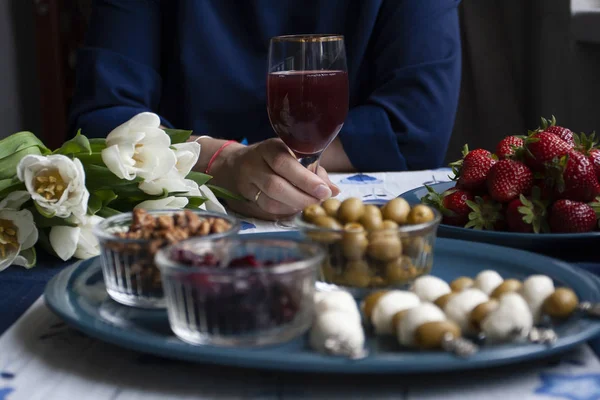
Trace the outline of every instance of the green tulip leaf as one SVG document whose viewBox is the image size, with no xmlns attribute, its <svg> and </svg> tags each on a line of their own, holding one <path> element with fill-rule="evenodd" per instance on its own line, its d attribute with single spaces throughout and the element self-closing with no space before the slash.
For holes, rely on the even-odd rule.
<svg viewBox="0 0 600 400">
<path fill-rule="evenodd" d="M 90 143 L 86 136 L 81 135 L 81 130 L 79 130 L 75 136 L 71 139 L 63 143 L 63 145 L 58 149 L 54 151 L 54 154 L 73 155 L 79 153 L 90 155 L 92 154 Z"/>
<path fill-rule="evenodd" d="M 172 144 L 176 144 L 186 142 L 189 138 L 193 132 L 190 130 L 168 129 L 164 129 L 164 130 L 170 138 Z"/>
</svg>

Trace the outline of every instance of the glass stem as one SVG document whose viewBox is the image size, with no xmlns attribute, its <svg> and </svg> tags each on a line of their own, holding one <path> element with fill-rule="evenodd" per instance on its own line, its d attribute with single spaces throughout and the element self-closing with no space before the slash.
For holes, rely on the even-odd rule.
<svg viewBox="0 0 600 400">
<path fill-rule="evenodd" d="M 310 156 L 300 158 L 298 159 L 301 164 L 302 165 L 310 171 L 316 174 L 319 165 L 321 154 Z"/>
</svg>

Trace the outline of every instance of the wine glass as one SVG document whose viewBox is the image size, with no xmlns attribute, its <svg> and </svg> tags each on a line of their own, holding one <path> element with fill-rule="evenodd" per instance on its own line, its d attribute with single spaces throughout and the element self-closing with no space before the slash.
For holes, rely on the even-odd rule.
<svg viewBox="0 0 600 400">
<path fill-rule="evenodd" d="M 310 34 L 308 35 L 286 35 L 271 38 L 268 57 L 267 94 L 267 111 L 273 130 L 288 147 L 304 167 L 316 173 L 322 153 L 335 138 L 341 129 L 348 112 L 349 104 L 349 90 L 344 39 L 343 35 L 323 34 Z M 280 223 L 282 227 L 290 227 Z"/>
</svg>

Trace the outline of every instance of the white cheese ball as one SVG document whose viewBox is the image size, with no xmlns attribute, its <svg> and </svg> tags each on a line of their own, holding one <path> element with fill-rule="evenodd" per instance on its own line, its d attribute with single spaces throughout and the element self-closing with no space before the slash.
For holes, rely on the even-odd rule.
<svg viewBox="0 0 600 400">
<path fill-rule="evenodd" d="M 371 317 L 371 322 L 375 330 L 375 333 L 379 335 L 391 335 L 394 331 L 392 323 L 393 316 L 398 312 L 412 308 L 420 304 L 420 300 L 418 296 L 412 292 L 406 291 L 395 290 L 387 293 L 380 298 L 373 309 Z"/>
<path fill-rule="evenodd" d="M 487 316 L 481 323 L 481 329 L 485 334 L 487 339 L 493 342 L 499 342 L 509 340 L 515 337 L 515 330 L 521 330 L 520 337 L 526 337 L 533 327 L 533 317 L 527 303 L 519 293 L 507 293 L 500 298 L 498 307 Z"/>
<path fill-rule="evenodd" d="M 399 323 L 397 327 L 397 338 L 400 344 L 404 346 L 410 347 L 414 346 L 414 337 L 417 329 L 422 325 L 429 322 L 444 321 L 446 317 L 441 309 L 432 303 L 422 303 L 408 310 Z"/>
<path fill-rule="evenodd" d="M 364 348 L 365 340 L 364 332 L 361 324 L 352 318 L 348 318 L 348 313 L 334 310 L 317 315 L 314 321 L 309 334 L 309 342 L 312 348 L 317 351 L 326 354 L 349 356 L 361 353 Z M 327 349 L 326 345 L 328 341 L 342 345 L 337 352 Z"/>
<path fill-rule="evenodd" d="M 433 302 L 440 297 L 452 291 L 448 283 L 438 277 L 428 275 L 417 278 L 410 289 L 424 302 Z"/>
<path fill-rule="evenodd" d="M 445 306 L 444 311 L 448 319 L 456 323 L 464 334 L 472 331 L 470 324 L 470 314 L 473 309 L 479 305 L 489 300 L 489 298 L 482 290 L 475 288 L 469 288 L 457 294 L 451 298 Z"/>
<path fill-rule="evenodd" d="M 361 322 L 361 315 L 356 302 L 352 295 L 348 292 L 340 290 L 334 290 L 336 291 L 324 292 L 317 292 L 315 295 L 315 313 L 318 315 L 328 311 L 338 311 L 347 313 L 349 317 L 354 318 Z"/>
<path fill-rule="evenodd" d="M 528 304 L 532 314 L 533 314 L 533 319 L 535 325 L 540 321 L 542 314 L 542 309 L 545 299 L 553 293 L 555 289 L 552 279 L 544 275 L 532 275 L 523 282 L 523 286 L 520 292 Z"/>
<path fill-rule="evenodd" d="M 474 287 L 479 289 L 487 295 L 489 296 L 504 280 L 496 271 L 490 270 L 484 270 L 477 275 L 475 279 Z"/>
</svg>

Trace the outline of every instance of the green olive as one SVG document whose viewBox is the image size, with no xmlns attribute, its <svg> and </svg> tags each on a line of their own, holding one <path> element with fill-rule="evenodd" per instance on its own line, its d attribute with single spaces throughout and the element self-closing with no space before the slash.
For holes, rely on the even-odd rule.
<svg viewBox="0 0 600 400">
<path fill-rule="evenodd" d="M 382 208 L 382 215 L 384 220 L 391 220 L 401 225 L 406 223 L 410 210 L 410 205 L 405 199 L 401 198 L 396 198 L 386 203 Z"/>
<path fill-rule="evenodd" d="M 383 224 L 382 214 L 380 210 L 377 206 L 373 205 L 366 205 L 364 208 L 364 213 L 360 220 L 361 224 L 369 231 L 379 230 Z"/>
<path fill-rule="evenodd" d="M 321 267 L 321 271 L 322 279 L 326 282 L 331 282 L 335 279 L 336 271 L 329 265 L 324 265 Z"/>
<path fill-rule="evenodd" d="M 498 286 L 494 290 L 491 294 L 491 297 L 498 299 L 504 294 L 513 292 L 517 292 L 522 288 L 522 284 L 519 280 L 513 279 L 506 279 Z"/>
<path fill-rule="evenodd" d="M 561 319 L 569 317 L 577 307 L 579 302 L 578 298 L 574 291 L 568 288 L 558 288 L 549 296 L 545 300 L 543 304 L 543 311 L 551 317 Z"/>
<path fill-rule="evenodd" d="M 303 215 L 302 215 L 304 220 L 310 223 L 312 223 L 317 217 L 326 216 L 326 212 L 325 211 L 321 206 L 317 204 L 313 204 L 306 207 L 303 211 Z"/>
<path fill-rule="evenodd" d="M 382 277 L 378 276 L 373 276 L 371 279 L 369 287 L 382 287 L 387 286 L 386 282 Z"/>
<path fill-rule="evenodd" d="M 386 219 L 387 220 L 383 220 L 381 228 L 381 230 L 392 231 L 397 231 L 399 227 L 398 223 L 392 220 Z"/>
<path fill-rule="evenodd" d="M 336 217 L 338 210 L 340 206 L 341 202 L 339 199 L 333 198 L 329 198 L 322 203 L 321 206 L 325 211 L 328 216 L 332 217 Z"/>
<path fill-rule="evenodd" d="M 359 260 L 364 258 L 367 248 L 369 243 L 366 236 L 364 232 L 345 231 L 343 234 L 342 239 L 340 243 L 343 256 L 349 260 Z"/>
<path fill-rule="evenodd" d="M 390 291 L 384 290 L 375 291 L 366 296 L 363 300 L 361 304 L 361 309 L 364 316 L 366 320 L 370 320 L 372 312 L 380 298 Z"/>
<path fill-rule="evenodd" d="M 351 222 L 344 225 L 344 231 L 348 233 L 364 233 L 365 229 L 364 228 L 360 223 L 355 222 Z"/>
<path fill-rule="evenodd" d="M 306 234 L 313 240 L 320 243 L 329 244 L 337 242 L 341 239 L 341 233 L 333 232 L 323 232 L 316 230 L 309 230 Z M 321 228 L 341 231 L 342 227 L 335 219 L 327 216 L 318 216 L 313 222 L 313 224 Z"/>
<path fill-rule="evenodd" d="M 416 237 L 405 237 L 401 238 L 403 246 L 403 251 L 405 255 L 416 258 L 420 256 L 423 251 L 424 247 L 426 243 L 423 237 L 418 236 Z"/>
<path fill-rule="evenodd" d="M 494 311 L 499 305 L 499 301 L 492 299 L 480 304 L 473 309 L 470 314 L 470 323 L 473 328 L 477 331 L 479 331 L 481 322 L 488 316 L 490 312 Z"/>
<path fill-rule="evenodd" d="M 440 309 L 444 310 L 447 304 L 450 300 L 452 298 L 458 293 L 454 292 L 451 292 L 438 297 L 434 302 L 434 304 L 438 306 Z"/>
<path fill-rule="evenodd" d="M 369 268 L 368 264 L 363 261 L 350 261 L 346 266 L 343 275 L 343 279 L 345 283 L 349 286 L 364 288 L 369 286 L 371 279 Z"/>
<path fill-rule="evenodd" d="M 386 264 L 385 272 L 385 276 L 387 280 L 388 284 L 401 284 L 406 283 L 414 279 L 418 275 L 417 270 L 412 263 L 410 258 L 405 256 L 401 256 L 395 260 L 391 261 Z"/>
<path fill-rule="evenodd" d="M 459 338 L 461 335 L 460 327 L 455 323 L 448 320 L 428 322 L 421 325 L 416 329 L 414 338 L 416 346 L 421 349 L 429 350 L 430 349 L 440 349 L 445 336 L 450 335 L 455 338 Z"/>
<path fill-rule="evenodd" d="M 450 283 L 450 286 L 453 292 L 460 292 L 466 289 L 470 288 L 474 286 L 474 281 L 472 278 L 466 277 L 459 277 Z"/>
<path fill-rule="evenodd" d="M 433 210 L 428 206 L 423 204 L 419 204 L 412 207 L 408 215 L 406 222 L 412 225 L 416 224 L 420 224 L 432 221 L 435 216 Z"/>
<path fill-rule="evenodd" d="M 364 213 L 364 205 L 360 199 L 356 198 L 348 198 L 341 203 L 337 212 L 337 219 L 343 223 L 356 222 L 360 220 Z"/>
<path fill-rule="evenodd" d="M 397 259 L 402 253 L 402 244 L 398 238 L 390 237 L 381 237 L 371 241 L 370 242 L 367 249 L 369 256 L 376 260 L 387 262 Z"/>
</svg>

